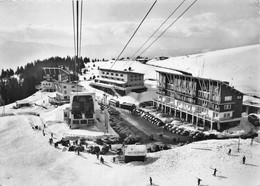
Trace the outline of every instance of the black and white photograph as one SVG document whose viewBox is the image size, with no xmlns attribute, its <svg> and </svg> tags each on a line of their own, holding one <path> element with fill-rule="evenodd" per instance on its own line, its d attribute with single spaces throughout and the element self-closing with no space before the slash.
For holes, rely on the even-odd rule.
<svg viewBox="0 0 260 186">
<path fill-rule="evenodd" d="M 260 186 L 260 42 L 260 0 L 0 0 L 0 186 L 188 186 Z"/>
</svg>

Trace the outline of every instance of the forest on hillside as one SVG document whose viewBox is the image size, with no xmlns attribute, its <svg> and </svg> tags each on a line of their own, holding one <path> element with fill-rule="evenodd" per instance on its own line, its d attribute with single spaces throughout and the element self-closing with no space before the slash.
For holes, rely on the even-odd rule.
<svg viewBox="0 0 260 186">
<path fill-rule="evenodd" d="M 25 66 L 17 67 L 16 72 L 12 69 L 5 69 L 7 70 L 2 69 L 0 76 L 0 105 L 3 105 L 15 102 L 15 101 L 23 99 L 35 93 L 38 90 L 34 87 L 39 84 L 43 80 L 44 72 L 42 67 L 56 67 L 60 66 L 67 67 L 72 71 L 76 70 L 75 69 L 75 60 L 69 56 L 65 58 L 57 57 L 51 57 L 47 59 L 33 61 L 35 62 L 27 63 Z M 81 72 L 80 68 L 81 69 L 85 67 L 84 63 L 90 62 L 90 58 L 84 57 L 86 58 L 79 58 L 77 68 L 77 72 Z M 78 80 L 75 78 L 78 77 L 74 75 L 74 80 Z M 93 61 L 98 60 L 94 59 Z"/>
</svg>

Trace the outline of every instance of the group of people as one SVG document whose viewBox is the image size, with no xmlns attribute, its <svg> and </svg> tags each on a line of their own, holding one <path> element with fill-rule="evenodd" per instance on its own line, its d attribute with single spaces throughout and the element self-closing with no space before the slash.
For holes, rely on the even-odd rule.
<svg viewBox="0 0 260 186">
<path fill-rule="evenodd" d="M 244 155 L 242 159 L 242 164 L 245 164 L 246 158 Z M 212 169 L 215 170 L 213 172 L 213 176 L 216 176 L 217 170 L 216 168 Z M 203 179 L 197 178 L 198 184 L 199 186 L 200 184 L 200 183 L 202 180 Z M 231 155 L 231 149 L 229 149 L 228 154 L 229 155 Z"/>
</svg>

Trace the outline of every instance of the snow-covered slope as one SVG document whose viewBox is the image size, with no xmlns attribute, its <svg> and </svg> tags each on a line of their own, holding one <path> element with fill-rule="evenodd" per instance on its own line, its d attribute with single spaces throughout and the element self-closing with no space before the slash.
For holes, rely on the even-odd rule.
<svg viewBox="0 0 260 186">
<path fill-rule="evenodd" d="M 229 81 L 232 86 L 244 93 L 253 93 L 260 94 L 260 67 L 259 63 L 260 59 L 260 45 L 253 45 L 251 46 L 247 46 L 236 48 L 228 49 L 205 53 L 179 57 L 171 57 L 165 60 L 150 60 L 147 64 L 172 68 L 189 72 L 196 76 L 226 81 Z"/>
<path fill-rule="evenodd" d="M 230 85 L 234 87 L 244 93 L 260 95 L 260 67 L 259 63 L 260 59 L 260 45 L 252 45 L 250 46 L 246 46 L 216 51 L 205 53 L 176 57 L 171 57 L 165 60 L 158 60 L 154 59 L 147 62 L 147 64 L 143 64 L 135 61 L 117 61 L 116 63 L 110 62 L 95 62 L 96 66 L 102 67 L 116 69 L 121 70 L 128 69 L 130 66 L 133 71 L 145 74 L 144 75 L 145 79 L 156 79 L 156 74 L 155 70 L 162 69 L 159 67 L 163 67 L 185 71 L 190 73 L 194 76 L 196 76 L 230 82 Z M 91 66 L 94 64 L 88 64 Z"/>
<path fill-rule="evenodd" d="M 153 178 L 154 185 L 173 186 L 171 185 L 184 186 L 197 185 L 197 177 L 202 179 L 202 185 L 220 186 L 227 186 L 234 185 L 239 186 L 250 185 L 260 185 L 260 174 L 260 145 L 255 142 L 251 147 L 250 140 L 240 140 L 240 151 L 237 153 L 238 140 L 212 140 L 193 143 L 182 147 L 160 152 L 149 154 L 145 163 L 135 162 L 124 164 L 112 163 L 112 155 L 104 155 L 105 165 L 100 164 L 95 156 L 84 152 L 79 156 L 73 152 L 69 152 L 49 145 L 48 140 L 49 135 L 43 136 L 41 131 L 32 130 L 30 123 L 41 125 L 41 120 L 35 116 L 8 116 L 0 118 L 0 150 L 0 164 L 1 168 L 0 175 L 0 184 L 6 186 L 28 186 L 41 185 L 56 186 L 60 185 L 65 186 L 79 186 L 83 185 L 98 186 L 102 185 L 111 186 L 119 186 L 123 185 L 128 186 L 138 186 L 149 185 L 149 176 Z M 246 164 L 241 164 L 242 156 L 246 156 Z M 212 176 L 214 167 L 217 171 L 216 176 Z M 227 155 L 228 149 L 232 149 L 231 155 Z"/>
</svg>

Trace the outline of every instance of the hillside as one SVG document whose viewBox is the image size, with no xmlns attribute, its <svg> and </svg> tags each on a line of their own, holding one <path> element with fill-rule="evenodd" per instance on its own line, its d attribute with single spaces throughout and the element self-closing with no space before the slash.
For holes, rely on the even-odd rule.
<svg viewBox="0 0 260 186">
<path fill-rule="evenodd" d="M 232 86 L 244 93 L 249 93 L 260 94 L 260 74 L 259 76 L 260 68 L 259 62 L 260 60 L 260 45 L 250 45 L 252 46 L 247 46 L 222 50 L 211 52 L 179 57 L 171 57 L 165 60 L 150 60 L 147 64 L 159 66 L 172 68 L 189 72 L 193 74 L 193 76 L 199 76 L 199 77 L 215 79 L 225 81 L 229 81 Z"/>
</svg>

